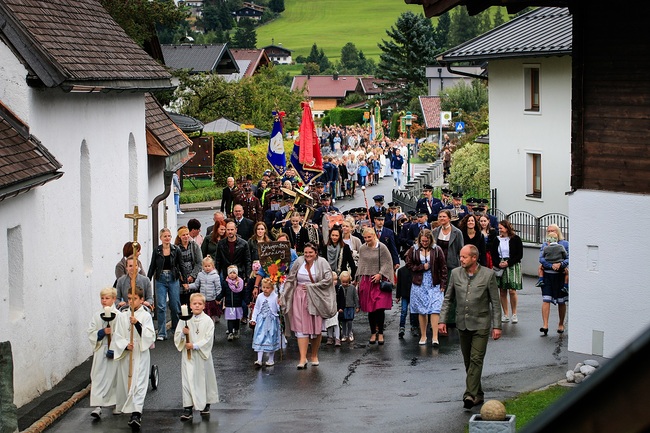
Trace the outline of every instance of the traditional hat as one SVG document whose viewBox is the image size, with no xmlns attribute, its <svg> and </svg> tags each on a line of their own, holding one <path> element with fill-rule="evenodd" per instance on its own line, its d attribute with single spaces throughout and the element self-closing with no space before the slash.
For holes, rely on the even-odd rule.
<svg viewBox="0 0 650 433">
<path fill-rule="evenodd" d="M 452 193 L 452 197 L 456 199 L 462 199 L 463 195 L 462 193 Z"/>
<path fill-rule="evenodd" d="M 431 191 L 433 190 L 433 186 L 429 184 L 424 184 L 423 187 L 423 191 Z"/>
<path fill-rule="evenodd" d="M 406 212 L 408 215 L 412 217 L 416 215 L 416 212 L 414 210 L 410 210 Z"/>
<path fill-rule="evenodd" d="M 321 201 L 323 200 L 327 200 L 331 199 L 331 194 L 327 193 L 325 193 L 320 195 L 320 199 Z"/>
<path fill-rule="evenodd" d="M 397 208 L 399 206 L 397 202 L 389 202 L 388 205 L 389 208 Z"/>
<path fill-rule="evenodd" d="M 373 218 L 376 219 L 384 219 L 385 217 L 385 209 L 381 208 L 383 209 L 378 210 L 380 211 L 376 213 Z"/>
<path fill-rule="evenodd" d="M 373 199 L 375 202 L 379 202 L 383 203 L 384 201 L 384 195 L 375 195 L 373 198 Z"/>
<path fill-rule="evenodd" d="M 441 189 L 441 193 L 448 196 L 452 194 L 452 191 L 446 188 L 442 188 L 444 189 Z"/>
</svg>

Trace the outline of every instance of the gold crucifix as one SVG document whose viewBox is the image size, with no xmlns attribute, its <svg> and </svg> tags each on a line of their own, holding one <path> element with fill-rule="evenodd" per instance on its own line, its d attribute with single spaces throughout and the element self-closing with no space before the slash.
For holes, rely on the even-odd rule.
<svg viewBox="0 0 650 433">
<path fill-rule="evenodd" d="M 134 208 L 134 209 L 133 213 L 124 215 L 125 218 L 133 220 L 133 243 L 137 242 L 138 238 L 138 221 L 141 219 L 147 219 L 147 215 L 141 214 L 139 212 L 137 204 Z"/>
</svg>

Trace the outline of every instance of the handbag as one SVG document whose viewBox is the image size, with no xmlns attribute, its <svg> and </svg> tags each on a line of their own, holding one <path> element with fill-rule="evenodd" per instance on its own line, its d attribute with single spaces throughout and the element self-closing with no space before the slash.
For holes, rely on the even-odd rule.
<svg viewBox="0 0 650 433">
<path fill-rule="evenodd" d="M 496 266 L 492 268 L 492 269 L 497 277 L 501 277 L 504 271 L 504 268 L 496 267 Z"/>
<path fill-rule="evenodd" d="M 392 282 L 385 280 L 382 279 L 380 282 L 380 291 L 388 293 L 392 293 L 394 286 Z M 381 271 L 381 265 L 380 258 L 381 256 L 380 247 L 378 247 L 379 265 L 380 273 Z"/>
</svg>

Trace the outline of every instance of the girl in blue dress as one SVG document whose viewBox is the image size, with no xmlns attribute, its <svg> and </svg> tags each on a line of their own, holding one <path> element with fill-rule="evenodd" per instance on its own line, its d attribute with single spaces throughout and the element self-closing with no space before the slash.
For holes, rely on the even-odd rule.
<svg viewBox="0 0 650 433">
<path fill-rule="evenodd" d="M 274 352 L 280 349 L 280 337 L 281 339 L 280 327 L 278 297 L 274 289 L 273 283 L 270 278 L 263 278 L 261 285 L 262 293 L 257 297 L 250 324 L 255 327 L 252 345 L 253 350 L 257 352 L 257 359 L 254 363 L 256 368 L 261 368 L 264 353 L 267 353 L 268 357 L 265 366 L 269 367 L 274 365 Z"/>
</svg>

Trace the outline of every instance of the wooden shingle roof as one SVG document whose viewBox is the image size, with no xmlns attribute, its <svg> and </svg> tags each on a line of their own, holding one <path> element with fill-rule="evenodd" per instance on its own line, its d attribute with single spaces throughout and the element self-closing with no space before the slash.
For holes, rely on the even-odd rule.
<svg viewBox="0 0 650 433">
<path fill-rule="evenodd" d="M 145 98 L 146 124 L 148 152 L 150 155 L 167 156 L 187 149 L 192 145 L 192 141 L 187 137 L 173 121 L 154 96 L 146 93 Z"/>
<path fill-rule="evenodd" d="M 204 45 L 182 44 L 173 45 L 167 44 L 161 46 L 166 65 L 173 69 L 187 69 L 194 73 L 211 73 L 224 74 L 239 73 L 239 68 L 230 51 L 225 44 L 212 44 Z"/>
<path fill-rule="evenodd" d="M 14 196 L 61 177 L 63 173 L 58 171 L 62 166 L 37 139 L 29 134 L 29 128 L 6 107 L 0 101 L 0 201 Z"/>
<path fill-rule="evenodd" d="M 0 33 L 33 74 L 28 80 L 30 85 L 52 87 L 63 86 L 65 90 L 88 90 L 86 86 L 102 91 L 114 89 L 123 90 L 162 89 L 171 87 L 170 74 L 131 39 L 96 0 L 50 0 L 46 1 L 30 0 L 1 0 L 0 5 Z"/>
</svg>

